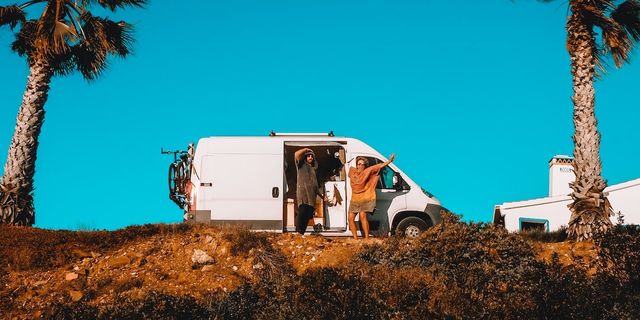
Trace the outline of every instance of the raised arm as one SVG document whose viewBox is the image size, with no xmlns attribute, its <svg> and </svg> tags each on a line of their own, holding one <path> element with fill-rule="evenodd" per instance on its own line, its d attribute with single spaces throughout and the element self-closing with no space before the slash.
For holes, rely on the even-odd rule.
<svg viewBox="0 0 640 320">
<path fill-rule="evenodd" d="M 301 158 L 306 151 L 311 151 L 311 149 L 309 148 L 304 148 L 297 150 L 294 154 L 295 162 L 297 163 Z"/>
<path fill-rule="evenodd" d="M 395 160 L 395 154 L 391 154 L 389 158 L 389 160 L 387 160 L 387 161 L 383 163 L 383 167 L 388 165 Z"/>
<path fill-rule="evenodd" d="M 395 154 L 391 154 L 388 160 L 382 163 L 380 163 L 370 167 L 372 169 L 370 170 L 375 170 L 375 172 L 376 172 L 387 166 L 392 162 L 393 162 L 395 158 Z"/>
</svg>

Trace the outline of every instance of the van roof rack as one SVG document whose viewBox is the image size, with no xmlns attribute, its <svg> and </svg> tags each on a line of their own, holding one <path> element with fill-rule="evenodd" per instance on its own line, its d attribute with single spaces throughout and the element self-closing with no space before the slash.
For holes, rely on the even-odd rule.
<svg viewBox="0 0 640 320">
<path fill-rule="evenodd" d="M 329 131 L 328 133 L 284 133 L 272 131 L 270 131 L 269 136 L 273 136 L 271 137 L 278 136 L 325 136 L 334 137 L 335 135 L 333 131 Z"/>
</svg>

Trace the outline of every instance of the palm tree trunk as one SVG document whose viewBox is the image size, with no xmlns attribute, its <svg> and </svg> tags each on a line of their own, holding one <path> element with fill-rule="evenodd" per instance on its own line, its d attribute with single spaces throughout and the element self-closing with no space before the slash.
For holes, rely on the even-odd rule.
<svg viewBox="0 0 640 320">
<path fill-rule="evenodd" d="M 35 171 L 36 157 L 39 137 L 45 114 L 44 106 L 48 97 L 49 85 L 53 72 L 45 59 L 36 59 L 31 64 L 26 88 L 17 118 L 15 129 L 4 168 L 4 172 L 0 186 L 0 222 L 10 224 L 30 226 L 35 223 L 35 214 L 33 202 L 33 182 Z"/>
<path fill-rule="evenodd" d="M 587 23 L 580 13 L 579 9 L 574 6 L 574 1 L 572 1 L 572 13 L 567 22 L 567 45 L 571 60 L 574 93 L 572 98 L 574 106 L 574 160 L 573 165 L 576 178 L 575 182 L 571 184 L 573 203 L 569 205 L 571 213 L 568 229 L 569 236 L 576 237 L 578 241 L 589 239 L 596 233 L 604 232 L 613 225 L 609 218 L 614 213 L 603 191 L 607 186 L 601 175 L 600 144 L 600 135 L 597 129 L 597 122 L 595 114 L 595 98 L 594 79 L 596 62 L 595 58 L 596 48 L 593 26 Z"/>
</svg>

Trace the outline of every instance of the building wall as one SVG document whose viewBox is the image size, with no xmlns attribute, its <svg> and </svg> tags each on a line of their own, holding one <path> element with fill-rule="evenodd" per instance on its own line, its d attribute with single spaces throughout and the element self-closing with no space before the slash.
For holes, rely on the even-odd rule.
<svg viewBox="0 0 640 320">
<path fill-rule="evenodd" d="M 572 191 L 568 183 L 575 181 L 575 174 L 573 170 L 572 163 L 573 159 L 567 156 L 554 156 L 549 163 L 549 197 L 560 196 L 564 196 L 569 195 Z"/>
<path fill-rule="evenodd" d="M 518 203 L 510 203 L 515 207 L 502 207 L 501 212 L 504 216 L 505 228 L 510 231 L 520 231 L 520 220 L 544 220 L 548 221 L 547 228 L 549 231 L 553 231 L 568 223 L 570 212 L 567 206 L 571 201 L 571 197 L 561 196 L 560 197 L 546 198 L 549 202 L 530 204 L 522 204 L 518 207 Z"/>
<path fill-rule="evenodd" d="M 554 231 L 567 225 L 570 217 L 570 211 L 567 206 L 573 200 L 568 196 L 557 196 L 525 201 L 507 203 L 497 206 L 504 218 L 505 228 L 510 231 L 520 231 L 521 221 L 533 220 L 531 221 L 548 221 L 548 231 Z M 640 202 L 633 199 L 640 199 L 640 179 L 638 179 L 608 187 L 604 192 L 609 192 L 608 198 L 615 212 L 622 212 L 625 224 L 640 224 Z M 617 216 L 612 216 L 611 220 L 614 224 L 617 223 Z"/>
<path fill-rule="evenodd" d="M 634 181 L 637 183 L 628 185 L 623 185 L 622 187 L 616 188 L 616 186 L 621 186 L 622 184 L 611 187 L 605 190 L 610 190 L 609 199 L 616 214 L 620 211 L 623 215 L 625 224 L 640 224 L 640 200 L 640 179 Z M 617 222 L 617 219 L 613 220 Z"/>
</svg>

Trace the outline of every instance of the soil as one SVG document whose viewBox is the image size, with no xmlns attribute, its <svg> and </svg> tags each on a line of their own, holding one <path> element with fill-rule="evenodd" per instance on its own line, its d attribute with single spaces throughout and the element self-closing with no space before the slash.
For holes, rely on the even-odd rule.
<svg viewBox="0 0 640 320">
<path fill-rule="evenodd" d="M 223 236 L 230 231 L 208 226 L 192 226 L 183 228 L 167 226 L 145 227 L 135 227 L 113 232 L 89 232 L 53 231 L 33 228 L 1 226 L 0 231 L 0 253 L 3 258 L 4 275 L 0 279 L 0 297 L 4 306 L 0 312 L 1 319 L 15 316 L 19 319 L 38 318 L 44 310 L 54 304 L 83 300 L 92 305 L 111 304 L 118 294 L 127 295 L 132 299 L 144 297 L 148 290 L 152 290 L 178 296 L 189 295 L 197 299 L 221 290 L 225 292 L 233 289 L 247 280 L 254 281 L 257 271 L 262 267 L 249 257 L 256 254 L 231 254 L 231 243 Z M 358 240 L 343 237 L 337 238 L 287 233 L 283 234 L 267 234 L 269 244 L 287 258 L 298 274 L 310 268 L 337 266 L 343 264 L 366 243 L 373 243 L 381 239 Z M 195 250 L 201 250 L 211 258 L 208 262 L 194 262 Z"/>
<path fill-rule="evenodd" d="M 56 304 L 80 301 L 96 306 L 113 304 L 117 296 L 124 295 L 132 299 L 143 298 L 150 290 L 179 296 L 188 295 L 198 299 L 215 292 L 227 292 L 247 281 L 258 281 L 257 273 L 266 266 L 254 258 L 262 253 L 251 251 L 242 253 L 233 252 L 233 244 L 229 240 L 228 234 L 238 231 L 203 225 L 145 225 L 114 231 L 55 231 L 24 227 L 0 226 L 0 292 L 0 318 L 30 319 L 39 318 L 47 309 Z M 301 274 L 308 269 L 343 265 L 366 244 L 387 241 L 383 238 L 359 240 L 343 237 L 334 238 L 310 235 L 303 237 L 294 233 L 274 234 L 266 235 L 270 247 L 288 260 L 296 273 Z M 550 262 L 553 253 L 557 253 L 563 266 L 591 259 L 596 256 L 593 244 L 560 243 L 538 244 L 539 259 Z M 201 250 L 205 255 L 197 261 Z"/>
</svg>

